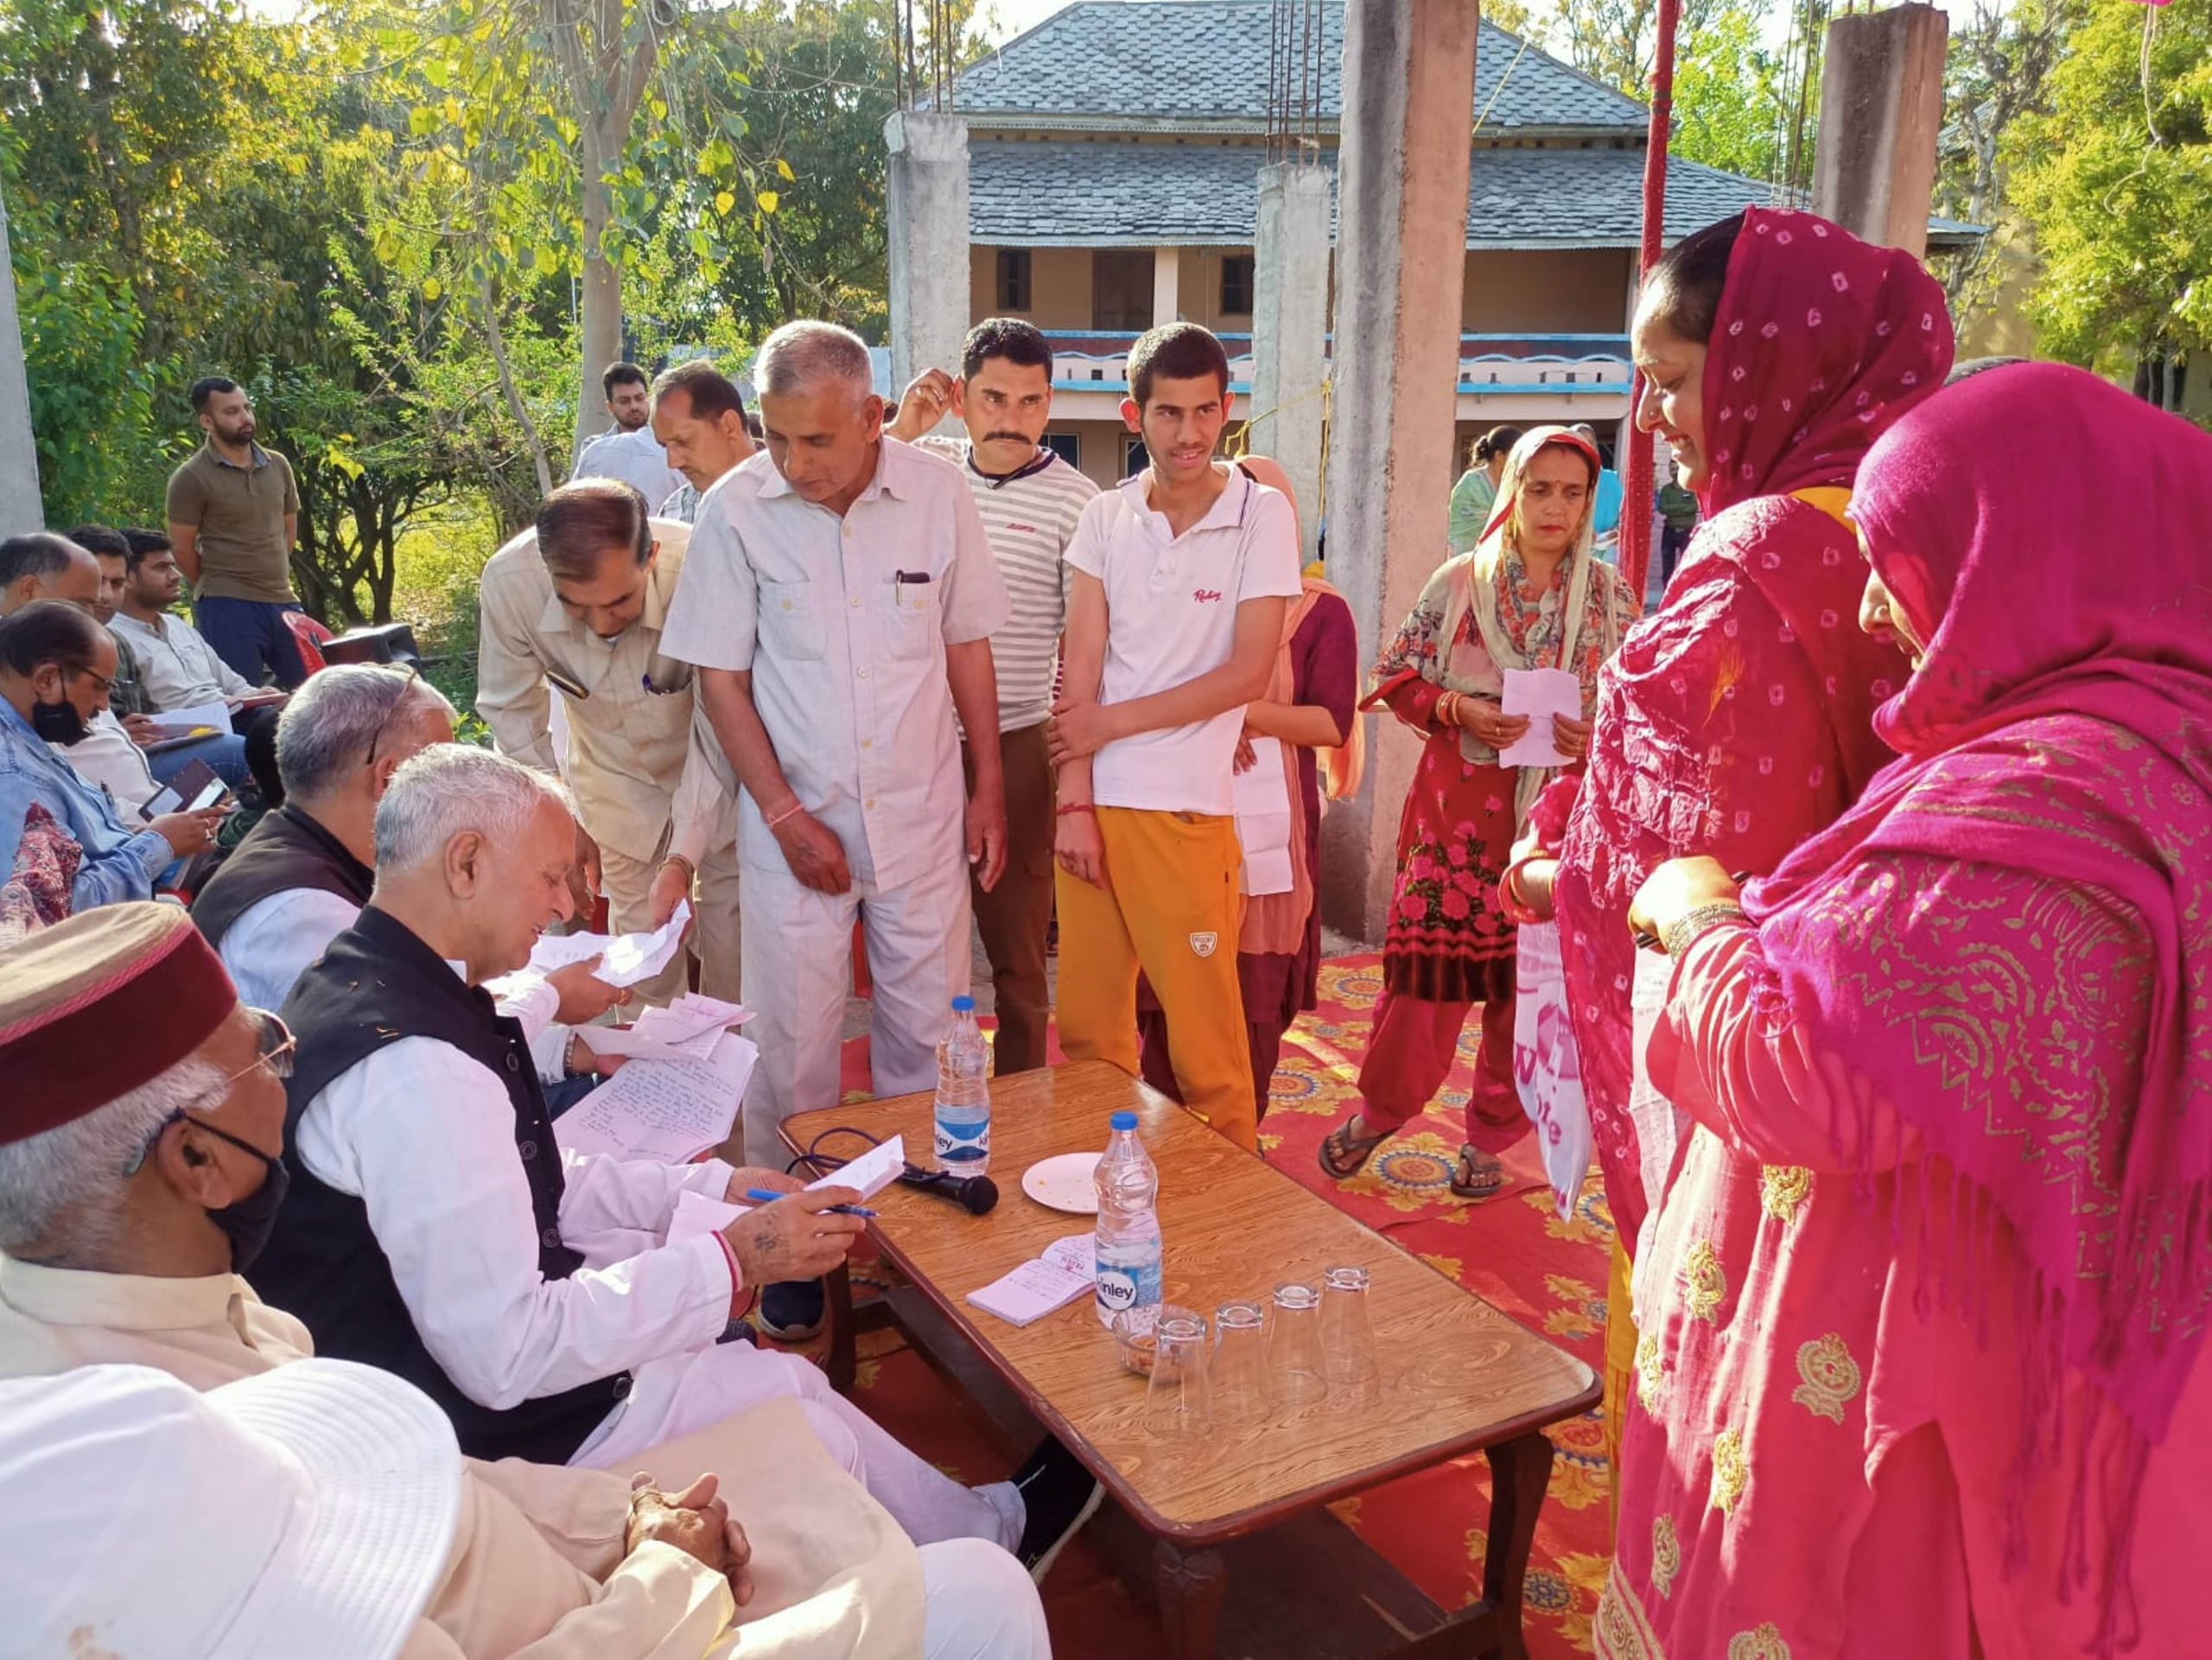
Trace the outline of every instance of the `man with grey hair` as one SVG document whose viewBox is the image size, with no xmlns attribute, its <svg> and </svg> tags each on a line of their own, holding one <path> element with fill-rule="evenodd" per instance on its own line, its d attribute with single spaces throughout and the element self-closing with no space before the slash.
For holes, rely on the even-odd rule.
<svg viewBox="0 0 2212 1660">
<path fill-rule="evenodd" d="M 246 1279 L 287 1192 L 282 1148 L 293 1045 L 281 1021 L 240 1004 L 208 945 L 175 906 L 125 902 L 83 913 L 0 951 L 0 1379 L 36 1379 L 119 1364 L 155 1369 L 204 1392 L 314 1361 L 312 1339 L 299 1320 L 260 1300 Z M 1048 1653 L 1041 1609 L 1018 1568 L 989 1546 L 968 1539 L 915 1551 L 846 1478 L 859 1455 L 835 1421 L 778 1403 L 682 1445 L 649 1449 L 634 1461 L 667 1484 L 634 1486 L 629 1474 L 509 1460 L 460 1466 L 461 1525 L 442 1574 L 423 1582 L 440 1652 L 632 1657 L 713 1643 L 731 1618 L 782 1614 L 781 1625 L 744 1638 L 744 1651 L 798 1660 L 852 1655 L 861 1624 L 885 1652 L 918 1652 L 932 1660 L 1038 1660 Z M 700 1526 L 722 1527 L 715 1477 L 771 1575 L 742 1613 L 748 1594 L 742 1555 L 701 1549 Z"/>
<path fill-rule="evenodd" d="M 289 1084 L 284 1155 L 291 1185 L 257 1283 L 306 1322 L 320 1352 L 395 1370 L 442 1403 L 469 1453 L 628 1470 L 643 1449 L 702 1430 L 762 1400 L 796 1396 L 856 1444 L 862 1481 L 916 1541 L 976 1536 L 1010 1547 L 1020 1541 L 1026 1506 L 1012 1484 L 970 1491 L 934 1471 L 836 1393 L 810 1363 L 733 1339 L 754 1286 L 785 1273 L 819 1274 L 842 1259 L 862 1223 L 830 1207 L 858 1202 L 848 1187 L 804 1191 L 779 1169 L 734 1168 L 717 1159 L 681 1167 L 571 1153 L 557 1145 L 516 1022 L 498 1015 L 478 986 L 524 964 L 540 931 L 567 918 L 573 825 L 564 790 L 544 774 L 484 750 L 436 744 L 399 767 L 376 812 L 376 888 L 359 916 L 302 976 L 284 1010 L 300 1045 Z M 667 1232 L 682 1194 L 741 1203 L 751 1188 L 783 1192 L 726 1226 L 670 1243 Z"/>
<path fill-rule="evenodd" d="M 872 1078 L 880 1096 L 928 1088 L 953 998 L 968 991 L 970 964 L 969 865 L 984 887 L 995 886 L 1005 860 L 1006 814 L 990 635 L 1009 615 L 1009 601 L 976 508 L 957 467 L 887 436 L 867 347 L 854 334 L 822 321 L 798 321 L 777 329 L 762 346 L 753 372 L 767 447 L 718 480 L 701 502 L 685 571 L 663 634 L 665 651 L 698 665 L 702 701 L 741 787 L 737 843 L 748 909 L 744 977 L 762 1055 L 744 1107 L 747 1156 L 779 1163 L 782 1118 L 837 1098 L 842 1016 L 855 921 L 863 925 L 873 995 Z M 763 1321 L 779 1338 L 819 1329 L 821 1288 L 782 1284 L 764 1300 Z M 954 709 L 971 739 L 973 783 L 964 791 Z"/>
<path fill-rule="evenodd" d="M 337 935 L 355 922 L 374 885 L 374 816 L 398 766 L 426 747 L 454 741 L 454 709 L 435 687 L 415 672 L 383 665 L 340 664 L 313 676 L 291 699 L 277 722 L 276 763 L 287 795 L 283 805 L 262 818 L 195 898 L 192 913 L 246 1002 L 281 1008 L 302 973 Z M 588 1090 L 594 1059 L 569 1030 L 624 1001 L 625 995 L 591 976 L 594 961 L 569 965 L 551 976 L 502 986 L 501 1010 L 524 1026 L 539 1077 L 551 1086 L 574 1076 Z"/>
</svg>

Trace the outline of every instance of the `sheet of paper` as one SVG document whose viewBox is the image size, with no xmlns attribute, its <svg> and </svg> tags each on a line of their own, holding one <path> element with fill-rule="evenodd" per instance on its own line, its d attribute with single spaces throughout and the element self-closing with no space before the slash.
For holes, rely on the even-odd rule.
<svg viewBox="0 0 2212 1660">
<path fill-rule="evenodd" d="M 197 726 L 213 727 L 219 733 L 229 733 L 232 729 L 232 712 L 228 704 L 221 700 L 199 705 L 156 711 L 153 717 L 159 724 L 181 730 Z"/>
<path fill-rule="evenodd" d="M 1055 1241 L 1040 1257 L 1024 1263 L 997 1280 L 969 1294 L 967 1301 L 1016 1326 L 1025 1326 L 1093 1292 L 1095 1274 L 1093 1235 L 1084 1232 Z"/>
<path fill-rule="evenodd" d="M 693 1191 L 679 1194 L 667 1231 L 667 1242 L 673 1244 L 705 1233 L 720 1232 L 751 1210 L 751 1205 L 728 1203 Z"/>
<path fill-rule="evenodd" d="M 720 1028 L 710 1028 L 674 1043 L 652 1035 L 642 1019 L 632 1027 L 584 1026 L 573 1028 L 595 1055 L 667 1061 L 702 1060 L 711 1058 L 723 1034 Z"/>
<path fill-rule="evenodd" d="M 1255 764 L 1249 770 L 1233 776 L 1232 797 L 1237 830 L 1244 856 L 1241 887 L 1247 896 L 1289 892 L 1294 884 L 1290 852 L 1291 826 L 1285 746 L 1279 741 L 1261 738 L 1253 743 Z"/>
<path fill-rule="evenodd" d="M 903 1136 L 895 1135 L 838 1169 L 808 1184 L 810 1188 L 842 1186 L 857 1189 L 864 1199 L 872 1199 L 897 1179 L 906 1167 Z"/>
<path fill-rule="evenodd" d="M 613 940 L 606 949 L 601 968 L 594 976 L 612 986 L 626 989 L 659 973 L 675 956 L 691 912 L 688 900 L 680 900 L 666 925 L 648 935 L 626 935 Z"/>
<path fill-rule="evenodd" d="M 743 1004 L 729 1002 L 692 992 L 685 992 L 665 1008 L 649 1008 L 639 1016 L 639 1027 L 650 1027 L 650 1035 L 665 1042 L 680 1043 L 698 1034 L 725 1029 L 750 1021 L 753 1012 Z"/>
<path fill-rule="evenodd" d="M 556 1140 L 566 1151 L 594 1153 L 674 1164 L 687 1162 L 727 1139 L 759 1054 L 755 1045 L 740 1036 L 724 1034 L 709 1060 L 633 1060 L 554 1123 Z"/>
<path fill-rule="evenodd" d="M 601 956 L 609 943 L 608 936 L 587 931 L 563 935 L 543 934 L 533 946 L 527 970 L 541 976 L 579 961 L 594 960 Z"/>
<path fill-rule="evenodd" d="M 1501 752 L 1500 765 L 1511 767 L 1551 767 L 1567 765 L 1569 760 L 1554 746 L 1552 717 L 1560 714 L 1578 721 L 1583 717 L 1580 682 L 1571 671 L 1554 670 L 1503 671 L 1503 710 L 1505 715 L 1529 716 L 1531 724 L 1526 735 Z"/>
</svg>

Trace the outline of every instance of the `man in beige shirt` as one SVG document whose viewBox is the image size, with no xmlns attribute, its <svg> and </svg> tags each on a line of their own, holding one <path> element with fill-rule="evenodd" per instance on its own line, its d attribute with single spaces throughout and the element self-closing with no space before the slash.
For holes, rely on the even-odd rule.
<svg viewBox="0 0 2212 1660">
<path fill-rule="evenodd" d="M 662 655 L 660 637 L 690 539 L 688 525 L 650 519 L 642 496 L 621 482 L 594 479 L 562 487 L 548 497 L 534 528 L 505 544 L 486 564 L 481 580 L 477 709 L 500 753 L 566 779 L 593 843 L 615 932 L 647 931 L 683 896 L 692 897 L 696 924 L 690 937 L 705 994 L 733 1001 L 739 997 L 741 937 L 733 775 L 696 705 L 693 666 Z M 680 953 L 662 974 L 636 988 L 648 1002 L 666 1003 L 688 986 L 688 964 Z M 566 726 L 565 755 L 556 721 Z"/>
<path fill-rule="evenodd" d="M 239 1005 L 205 940 L 172 906 L 102 906 L 0 951 L 0 1074 L 22 1085 L 0 1099 L 0 1378 L 36 1377 L 117 1363 L 152 1367 L 202 1390 L 305 1360 L 310 1340 L 299 1322 L 260 1303 L 235 1270 L 251 1264 L 284 1194 L 280 1146 L 290 1041 L 279 1021 Z M 664 1485 L 639 1490 L 617 1475 L 512 1461 L 465 1463 L 460 1522 L 424 1619 L 436 1627 L 404 1653 L 606 1660 L 702 1653 L 737 1618 L 746 1656 L 924 1655 L 944 1660 L 1048 1654 L 1034 1590 L 1012 1556 L 975 1540 L 915 1549 L 836 1460 L 800 1402 L 783 1400 L 643 1453 L 638 1462 Z M 652 1544 L 660 1512 L 705 1509 L 709 1497 L 693 1485 L 703 1469 L 748 1499 L 744 1524 L 753 1555 L 737 1580 L 696 1556 Z M 134 1042 L 111 1040 L 127 1019 Z"/>
</svg>

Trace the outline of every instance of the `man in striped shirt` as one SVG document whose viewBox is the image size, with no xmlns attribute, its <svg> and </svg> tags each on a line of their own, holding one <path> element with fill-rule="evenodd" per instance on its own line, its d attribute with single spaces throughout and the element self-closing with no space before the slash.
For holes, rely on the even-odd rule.
<svg viewBox="0 0 2212 1660">
<path fill-rule="evenodd" d="M 1097 486 L 1039 442 L 1051 416 L 1052 360 L 1050 345 L 1033 326 L 1016 320 L 993 317 L 977 325 L 966 338 L 959 379 L 931 368 L 906 387 L 891 434 L 944 455 L 963 467 L 1012 602 L 1011 617 L 990 639 L 997 680 L 1008 830 L 1006 871 L 994 891 L 971 882 L 975 914 L 994 976 L 996 1070 L 1002 1077 L 1045 1065 L 1049 1011 L 1046 946 L 1053 909 L 1054 785 L 1045 742 L 1065 610 L 1065 550 Z M 948 412 L 963 420 L 968 438 L 926 436 Z"/>
</svg>

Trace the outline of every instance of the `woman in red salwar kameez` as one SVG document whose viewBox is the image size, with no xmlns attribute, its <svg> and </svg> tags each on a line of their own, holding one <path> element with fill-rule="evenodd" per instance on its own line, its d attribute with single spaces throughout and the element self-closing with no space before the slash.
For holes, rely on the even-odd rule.
<svg viewBox="0 0 2212 1660">
<path fill-rule="evenodd" d="M 1501 766 L 1499 750 L 1527 735 L 1529 719 L 1503 713 L 1503 671 L 1563 668 L 1579 677 L 1586 715 L 1599 666 L 1613 654 L 1639 606 L 1618 573 L 1593 556 L 1592 524 L 1599 454 L 1588 441 L 1556 425 L 1529 431 L 1511 452 L 1483 543 L 1440 567 L 1376 665 L 1378 685 L 1362 707 L 1384 706 L 1426 739 L 1401 821 L 1397 875 L 1383 951 L 1384 983 L 1359 1082 L 1363 1104 L 1321 1143 L 1320 1163 L 1337 1180 L 1354 1176 L 1381 1143 L 1423 1110 L 1450 1074 L 1462 1025 L 1473 1005 L 1483 1006 L 1481 1046 L 1452 1191 L 1465 1199 L 1487 1198 L 1503 1180 L 1497 1155 L 1529 1128 L 1512 1078 L 1516 929 L 1499 907 L 1497 887 L 1521 822 L 1552 770 Z M 1588 721 L 1560 716 L 1553 735 L 1559 752 L 1578 760 L 1589 741 Z"/>
<path fill-rule="evenodd" d="M 1862 615 L 1913 653 L 1913 676 L 1877 723 L 1898 754 L 1848 814 L 1745 893 L 1709 858 L 1664 864 L 1637 894 L 1633 916 L 1672 956 L 1673 980 L 1648 1053 L 1651 1079 L 1696 1123 L 1652 1237 L 1613 1572 L 1594 1625 L 1604 1660 L 1996 1660 L 2131 1651 L 2157 1660 L 2212 1650 L 2212 1380 L 2202 1355 L 2212 1299 L 2212 438 L 2081 372 L 2039 364 L 1980 374 L 1903 418 L 1868 455 L 1851 507 L 1873 567 Z"/>
</svg>

